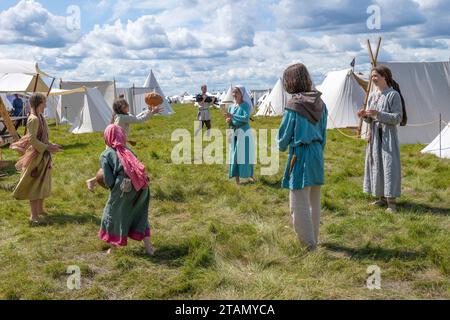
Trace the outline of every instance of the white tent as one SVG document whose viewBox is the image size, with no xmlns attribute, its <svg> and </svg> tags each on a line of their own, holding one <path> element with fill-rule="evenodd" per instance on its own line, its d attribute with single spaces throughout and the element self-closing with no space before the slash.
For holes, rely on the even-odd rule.
<svg viewBox="0 0 450 320">
<path fill-rule="evenodd" d="M 151 70 L 149 75 L 148 75 L 143 87 L 146 88 L 146 92 L 141 95 L 142 96 L 135 96 L 135 102 L 141 104 L 141 102 L 143 102 L 145 107 L 146 107 L 145 100 L 144 101 L 145 95 L 147 93 L 153 91 L 159 94 L 164 100 L 163 106 L 164 110 L 162 114 L 163 115 L 171 115 L 175 113 L 174 111 L 167 100 L 152 70 Z"/>
<path fill-rule="evenodd" d="M 421 149 L 421 153 L 430 153 L 442 158 L 446 158 L 450 159 L 450 124 L 447 124 L 442 131 L 427 147 L 422 150 Z"/>
<path fill-rule="evenodd" d="M 79 93 L 73 92 L 70 94 L 61 95 L 61 102 L 58 106 L 58 113 L 62 119 L 65 119 L 69 124 L 74 124 L 81 111 L 85 104 L 85 94 L 82 89 Z M 112 105 L 115 98 L 115 85 L 114 81 L 100 81 L 78 82 L 70 82 L 60 81 L 60 89 L 69 90 L 78 90 L 83 87 L 92 89 L 95 88 L 102 94 L 108 108 L 103 112 L 109 112 L 108 110 L 112 110 Z"/>
<path fill-rule="evenodd" d="M 434 139 L 439 130 L 439 115 L 441 114 L 443 120 L 449 122 L 450 120 L 450 61 L 443 62 L 379 62 L 391 69 L 394 78 L 399 84 L 405 100 L 408 122 L 407 126 L 403 127 L 399 127 L 399 134 L 400 144 L 430 143 Z"/>
<path fill-rule="evenodd" d="M 16 73 L 11 73 L 7 74 L 0 74 L 0 92 L 6 93 L 11 92 L 18 93 L 35 92 L 33 91 L 42 92 L 48 92 L 49 88 L 45 82 L 43 81 L 41 77 L 37 77 L 37 75 L 22 74 Z"/>
<path fill-rule="evenodd" d="M 190 104 L 195 102 L 195 97 L 191 95 L 187 94 L 186 94 L 182 96 L 181 101 L 182 104 Z"/>
<path fill-rule="evenodd" d="M 330 129 L 337 128 L 358 127 L 359 123 L 359 119 L 357 115 L 358 110 L 363 106 L 365 98 L 365 92 L 356 79 L 352 69 L 346 69 L 344 70 L 329 72 L 321 85 L 317 87 L 318 91 L 322 92 L 322 99 L 326 105 L 328 110 L 328 123 L 327 128 Z"/>
<path fill-rule="evenodd" d="M 259 107 L 258 111 L 255 116 L 279 116 L 283 115 L 285 106 L 290 96 L 285 90 L 282 81 L 280 77 L 276 83 L 271 92 L 263 101 Z"/>
<path fill-rule="evenodd" d="M 76 134 L 96 132 L 100 132 L 105 130 L 107 126 L 111 123 L 112 115 L 112 110 L 107 104 L 102 94 L 99 90 L 95 88 L 93 89 L 87 88 L 84 97 L 84 104 L 79 114 L 75 120 L 70 132 Z"/>
<path fill-rule="evenodd" d="M 51 77 L 40 69 L 37 62 L 33 61 L 28 61 L 9 59 L 0 59 L 0 74 L 20 74 L 35 75 L 39 74 L 40 76 Z"/>
<path fill-rule="evenodd" d="M 10 92 L 24 93 L 37 91 L 38 92 L 48 92 L 49 88 L 42 78 L 43 77 L 48 77 L 50 76 L 38 68 L 38 64 L 33 61 L 27 61 L 7 59 L 0 59 L 0 91 L 5 93 Z"/>
</svg>

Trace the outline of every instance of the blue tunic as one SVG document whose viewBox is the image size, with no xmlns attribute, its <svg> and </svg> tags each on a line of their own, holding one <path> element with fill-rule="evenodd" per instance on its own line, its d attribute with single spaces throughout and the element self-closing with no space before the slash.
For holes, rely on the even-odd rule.
<svg viewBox="0 0 450 320">
<path fill-rule="evenodd" d="M 310 186 L 318 186 L 324 184 L 324 149 L 326 142 L 326 138 L 327 116 L 328 112 L 325 105 L 321 119 L 315 124 L 310 123 L 306 118 L 291 110 L 286 109 L 279 129 L 278 138 L 278 142 L 280 151 L 286 151 L 289 145 L 289 155 L 281 187 L 293 190 L 300 189 Z M 295 152 L 297 158 L 290 176 L 289 173 L 292 157 Z"/>
<path fill-rule="evenodd" d="M 230 155 L 229 178 L 237 177 L 244 178 L 248 178 L 253 177 L 254 173 L 255 153 L 254 147 L 255 149 L 254 141 L 250 125 L 249 124 L 250 113 L 251 107 L 246 103 L 244 102 L 238 106 L 233 105 L 228 107 L 228 113 L 233 115 L 231 124 L 230 125 L 234 132 L 230 146 Z"/>
</svg>

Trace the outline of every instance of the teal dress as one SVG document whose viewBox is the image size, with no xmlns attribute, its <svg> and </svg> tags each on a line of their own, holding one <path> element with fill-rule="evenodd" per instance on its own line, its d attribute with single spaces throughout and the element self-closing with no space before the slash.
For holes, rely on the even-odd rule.
<svg viewBox="0 0 450 320">
<path fill-rule="evenodd" d="M 128 192 L 122 192 L 120 186 L 125 177 L 125 174 L 116 152 L 113 148 L 108 147 L 100 156 L 100 165 L 104 172 L 104 177 L 105 183 L 110 190 L 110 195 L 104 210 L 99 235 L 100 239 L 115 246 L 127 246 L 128 237 L 134 240 L 140 241 L 150 236 L 150 226 L 148 220 L 148 215 L 150 196 L 149 188 L 147 187 L 138 192 L 133 188 Z"/>
<path fill-rule="evenodd" d="M 326 138 L 327 116 L 328 112 L 325 106 L 321 119 L 315 124 L 309 122 L 306 118 L 291 110 L 286 109 L 279 129 L 278 138 L 279 150 L 285 152 L 289 146 L 289 154 L 282 182 L 282 187 L 292 190 L 304 189 L 306 187 L 324 185 L 324 149 L 326 142 Z M 294 164 L 291 174 L 289 174 L 292 159 L 294 152 L 297 158 Z"/>
<path fill-rule="evenodd" d="M 229 178 L 237 177 L 244 178 L 249 178 L 254 176 L 255 150 L 253 135 L 249 123 L 251 108 L 247 103 L 244 102 L 238 106 L 233 105 L 228 107 L 228 113 L 232 114 L 232 121 L 230 124 L 231 129 L 233 129 L 233 133 L 232 140 L 230 144 L 230 155 Z"/>
</svg>

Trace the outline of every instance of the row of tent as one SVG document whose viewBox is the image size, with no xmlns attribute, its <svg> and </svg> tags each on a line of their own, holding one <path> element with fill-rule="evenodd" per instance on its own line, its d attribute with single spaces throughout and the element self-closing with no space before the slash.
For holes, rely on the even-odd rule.
<svg viewBox="0 0 450 320">
<path fill-rule="evenodd" d="M 8 109 L 8 101 L 4 94 L 39 92 L 49 93 L 47 116 L 56 119 L 57 123 L 71 123 L 71 133 L 83 133 L 101 131 L 110 123 L 112 116 L 112 105 L 116 96 L 122 93 L 129 102 L 132 113 L 138 113 L 146 108 L 144 97 L 147 92 L 154 91 L 165 97 L 152 70 L 141 88 L 115 88 L 115 81 L 89 82 L 60 82 L 60 89 L 52 89 L 43 81 L 43 77 L 50 77 L 40 69 L 36 62 L 12 60 L 0 60 L 0 96 Z M 392 70 L 395 80 L 399 83 L 406 102 L 408 117 L 408 126 L 399 128 L 399 136 L 401 144 L 421 143 L 430 145 L 422 151 L 450 157 L 450 131 L 447 124 L 440 133 L 440 117 L 446 121 L 450 121 L 450 62 L 390 62 L 385 64 Z M 356 113 L 364 103 L 366 81 L 349 69 L 328 73 L 322 84 L 316 88 L 323 93 L 322 97 L 329 110 L 328 128 L 355 128 L 359 123 Z M 259 105 L 256 116 L 282 116 L 289 95 L 285 92 L 281 79 L 278 79 L 273 89 L 269 92 L 259 91 L 261 97 L 253 100 Z M 216 96 L 222 101 L 231 101 L 231 85 L 228 90 Z M 165 98 L 163 115 L 170 115 L 175 113 Z"/>
<path fill-rule="evenodd" d="M 163 97 L 165 97 L 163 92 L 152 70 L 151 71 L 142 87 L 122 88 L 116 88 L 114 81 L 72 82 L 60 81 L 60 90 L 51 90 L 62 94 L 50 100 L 46 111 L 46 117 L 55 119 L 60 124 L 71 124 L 70 132 L 76 134 L 103 131 L 111 121 L 113 112 L 112 107 L 114 101 L 119 95 L 123 95 L 125 99 L 129 102 L 131 113 L 136 114 L 141 112 L 147 108 L 145 101 L 145 95 L 149 92 L 156 92 Z M 164 99 L 162 115 L 168 116 L 175 113 L 166 98 Z"/>
</svg>

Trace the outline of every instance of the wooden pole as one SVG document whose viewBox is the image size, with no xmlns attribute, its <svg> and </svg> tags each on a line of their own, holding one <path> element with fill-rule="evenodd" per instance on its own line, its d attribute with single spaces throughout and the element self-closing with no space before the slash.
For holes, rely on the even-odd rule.
<svg viewBox="0 0 450 320">
<path fill-rule="evenodd" d="M 375 56 L 374 57 L 371 45 L 369 38 L 367 41 L 367 44 L 372 67 L 376 67 L 382 39 L 383 38 L 379 37 L 376 50 Z M 369 83 L 367 88 L 366 89 L 366 94 L 364 102 L 364 110 L 366 110 L 372 86 L 372 78 L 370 73 L 369 76 Z M 359 120 L 358 130 L 358 134 L 360 137 L 362 128 L 363 121 L 362 119 Z"/>
<path fill-rule="evenodd" d="M 36 76 L 35 85 L 34 86 L 33 93 L 35 93 L 36 92 L 39 79 L 39 72 Z"/>
<path fill-rule="evenodd" d="M 55 81 L 55 79 L 54 77 L 49 88 L 48 92 L 47 93 L 47 97 L 50 95 L 52 87 Z"/>
<path fill-rule="evenodd" d="M 442 160 L 442 140 L 441 142 L 442 134 L 442 115 L 440 112 L 439 117 L 439 156 Z"/>
<path fill-rule="evenodd" d="M 14 141 L 15 141 L 19 140 L 19 136 L 11 119 L 8 113 L 1 97 L 0 98 L 0 115 L 3 119 L 3 121 L 10 135 L 12 136 L 13 140 Z"/>
</svg>

